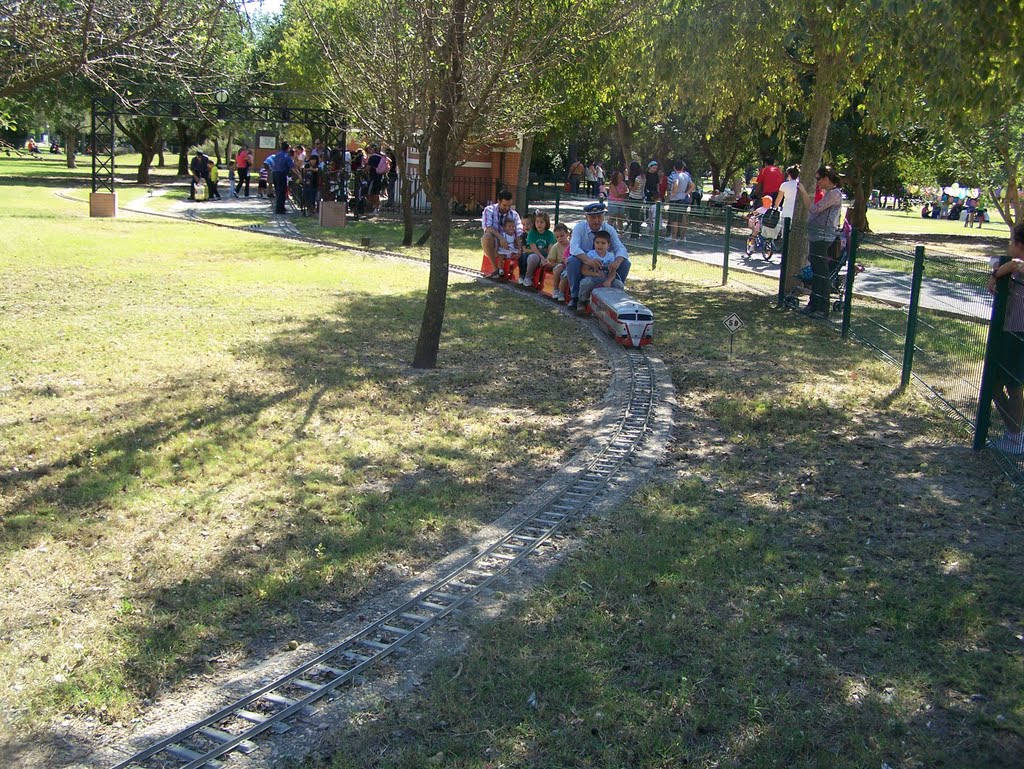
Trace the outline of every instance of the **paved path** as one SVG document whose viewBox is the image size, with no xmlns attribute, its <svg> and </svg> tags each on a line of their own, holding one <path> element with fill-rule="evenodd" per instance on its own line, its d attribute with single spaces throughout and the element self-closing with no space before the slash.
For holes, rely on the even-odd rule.
<svg viewBox="0 0 1024 769">
<path fill-rule="evenodd" d="M 929 278 L 926 271 L 922 284 L 921 308 L 988 321 L 991 315 L 992 298 L 983 287 L 936 278 Z M 873 298 L 904 307 L 909 306 L 912 284 L 912 274 L 869 266 L 855 277 L 854 295 Z M 759 255 L 745 256 L 745 236 L 738 241 L 733 240 L 734 250 L 730 252 L 729 269 L 762 275 L 778 279 L 781 268 L 781 257 L 776 256 L 768 263 Z M 659 246 L 659 252 L 721 266 L 725 242 L 688 241 L 679 245 Z"/>
<path fill-rule="evenodd" d="M 987 321 L 991 317 L 992 298 L 983 287 L 929 277 L 926 272 L 922 286 L 921 308 Z M 268 222 L 254 227 L 263 231 L 277 230 L 290 234 L 295 232 L 291 221 L 300 215 L 297 211 L 281 216 L 272 214 L 272 200 L 253 197 L 236 199 L 225 195 L 223 200 L 198 203 L 186 201 L 179 203 L 174 209 L 187 215 L 204 216 L 215 214 L 246 216 L 265 214 Z M 869 266 L 856 277 L 854 296 L 868 297 L 906 308 L 909 304 L 912 274 Z M 724 248 L 724 235 L 691 231 L 686 242 L 676 244 L 659 242 L 659 256 L 670 255 L 721 267 Z M 777 280 L 781 269 L 779 255 L 767 263 L 760 255 L 746 256 L 745 247 L 747 230 L 741 217 L 733 219 L 734 226 L 729 264 L 730 271 L 761 275 Z M 560 220 L 571 226 L 582 218 L 582 207 L 587 200 L 560 201 Z M 531 207 L 554 213 L 554 201 L 531 201 Z M 641 238 L 639 250 L 650 253 L 651 239 L 644 234 Z M 629 241 L 625 240 L 628 249 L 637 250 Z"/>
<path fill-rule="evenodd" d="M 981 286 L 928 277 L 927 268 L 922 285 L 921 304 L 922 308 L 964 317 L 980 319 L 987 322 L 991 316 L 992 296 Z M 869 266 L 856 276 L 854 295 L 873 298 L 906 308 L 909 304 L 912 280 L 910 273 Z M 679 243 L 659 242 L 659 256 L 668 255 L 698 261 L 721 268 L 724 249 L 724 235 L 691 231 L 686 241 Z M 730 273 L 734 271 L 760 275 L 778 280 L 781 267 L 781 257 L 777 255 L 767 262 L 757 253 L 748 257 L 745 253 L 746 238 L 748 231 L 743 221 L 738 218 L 733 220 L 734 227 L 729 262 Z M 576 211 L 569 211 L 568 216 L 559 218 L 571 227 L 580 217 Z M 651 239 L 643 234 L 640 248 L 649 253 L 651 248 Z M 626 240 L 627 249 L 631 248 L 630 241 Z"/>
</svg>

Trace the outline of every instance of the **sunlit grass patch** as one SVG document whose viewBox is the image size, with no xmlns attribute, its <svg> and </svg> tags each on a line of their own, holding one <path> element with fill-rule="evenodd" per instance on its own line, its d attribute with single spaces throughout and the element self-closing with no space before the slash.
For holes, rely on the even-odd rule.
<svg viewBox="0 0 1024 769">
<path fill-rule="evenodd" d="M 568 318 L 511 295 L 452 278 L 439 370 L 419 373 L 409 367 L 422 313 L 427 273 L 423 268 L 238 232 L 128 214 L 113 220 L 90 220 L 85 204 L 56 197 L 50 189 L 2 187 L 0 201 L 12 226 L 0 263 L 6 277 L 0 319 L 0 504 L 1 602 L 0 677 L 5 716 L 21 722 L 72 711 L 118 721 L 182 677 L 264 653 L 349 610 L 372 590 L 443 555 L 534 483 L 555 471 L 571 449 L 566 414 L 587 408 L 604 389 L 608 374 L 593 363 L 591 346 Z"/>
</svg>

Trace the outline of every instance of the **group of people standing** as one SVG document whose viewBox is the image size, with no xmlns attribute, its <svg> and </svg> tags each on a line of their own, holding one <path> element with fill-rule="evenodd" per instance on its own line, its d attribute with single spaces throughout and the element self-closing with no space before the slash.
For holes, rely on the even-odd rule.
<svg viewBox="0 0 1024 769">
<path fill-rule="evenodd" d="M 593 197 L 599 197 L 605 180 L 605 173 L 600 160 L 591 160 L 585 164 L 578 157 L 569 165 L 566 181 L 566 191 L 575 194 L 579 194 L 584 183 L 586 184 L 586 192 Z"/>
<path fill-rule="evenodd" d="M 666 236 L 675 241 L 685 241 L 688 223 L 687 206 L 700 201 L 700 194 L 688 167 L 682 160 L 676 160 L 670 173 L 666 174 L 657 160 L 650 160 L 644 169 L 638 161 L 632 161 L 626 174 L 618 170 L 613 171 L 606 188 L 608 218 L 612 226 L 624 231 L 628 229 L 630 239 L 639 239 L 642 225 L 646 220 L 652 228 L 655 222 L 650 221 L 654 204 L 658 202 L 668 202 Z"/>
</svg>

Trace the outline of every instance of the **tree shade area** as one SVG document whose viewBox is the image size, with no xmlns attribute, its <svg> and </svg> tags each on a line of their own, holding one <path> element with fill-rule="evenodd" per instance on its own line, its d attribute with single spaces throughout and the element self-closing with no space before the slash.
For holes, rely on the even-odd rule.
<svg viewBox="0 0 1024 769">
<path fill-rule="evenodd" d="M 934 280 L 952 284 L 963 266 L 984 303 L 989 258 L 1006 254 L 1006 236 L 1024 217 L 1024 1 L 981 2 L 970 14 L 952 0 L 781 0 L 761 4 L 690 0 L 140 0 L 0 1 L 0 221 L 7 222 L 0 311 L 0 692 L 0 753 L 35 769 L 63 750 L 54 723 L 119 735 L 159 697 L 297 645 L 392 584 L 452 553 L 579 450 L 610 376 L 571 317 L 507 291 L 488 291 L 450 268 L 479 268 L 481 209 L 508 187 L 521 214 L 536 206 L 571 225 L 597 197 L 614 205 L 629 192 L 667 204 L 685 194 L 690 242 L 714 229 L 715 258 L 737 233 L 775 176 L 795 167 L 789 252 L 801 267 L 814 239 L 811 205 L 833 174 L 854 230 L 867 274 L 909 282 L 915 240 L 961 249 Z M 895 379 L 866 345 L 898 358 L 909 313 L 892 301 L 870 301 L 856 317 L 884 340 L 851 345 L 769 305 L 799 281 L 778 287 L 761 273 L 728 285 L 716 265 L 673 258 L 663 246 L 663 264 L 635 257 L 628 288 L 657 316 L 656 348 L 678 393 L 676 437 L 650 482 L 531 598 L 479 633 L 477 647 L 440 667 L 416 695 L 335 735 L 342 748 L 305 766 L 890 766 L 1016 766 L 1023 762 L 1020 504 L 986 452 L 971 452 L 961 432 Z M 985 351 L 987 324 L 934 314 L 916 349 L 938 373 L 935 395 L 956 382 L 954 346 Z M 110 170 L 125 206 L 120 220 L 89 219 L 87 187 L 93 160 L 103 158 L 94 105 L 110 105 Z M 290 143 L 298 165 L 285 214 L 271 213 L 260 171 Z M 659 236 L 679 235 L 679 212 L 635 225 Z M 734 356 L 721 321 L 734 315 L 746 322 Z M 427 267 L 373 258 L 379 246 L 428 261 Z M 251 212 L 202 199 L 251 195 Z M 343 228 L 326 224 L 327 203 L 340 204 Z M 242 104 L 264 117 L 228 120 Z"/>
</svg>

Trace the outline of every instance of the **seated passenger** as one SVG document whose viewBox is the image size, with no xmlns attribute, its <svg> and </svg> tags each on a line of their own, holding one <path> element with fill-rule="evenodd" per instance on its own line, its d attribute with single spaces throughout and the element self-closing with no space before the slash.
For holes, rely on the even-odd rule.
<svg viewBox="0 0 1024 769">
<path fill-rule="evenodd" d="M 484 233 L 481 242 L 484 254 L 494 268 L 493 272 L 487 277 L 496 278 L 501 274 L 501 264 L 498 259 L 498 250 L 501 245 L 506 242 L 504 230 L 505 222 L 510 219 L 514 222 L 516 234 L 522 234 L 522 225 L 518 213 L 513 209 L 512 192 L 503 189 L 498 195 L 498 201 L 488 206 L 483 210 L 481 221 Z"/>
<path fill-rule="evenodd" d="M 501 267 L 506 259 L 518 259 L 521 253 L 519 237 L 516 230 L 516 221 L 509 217 L 505 222 L 503 226 L 503 236 L 502 241 L 498 246 L 498 254 L 499 276 L 504 276 L 504 269 Z"/>
<path fill-rule="evenodd" d="M 604 223 L 605 205 L 601 203 L 590 203 L 583 207 L 587 219 L 574 225 L 570 241 L 570 255 L 565 268 L 565 273 L 568 279 L 571 293 L 570 309 L 577 309 L 580 285 L 582 278 L 582 265 L 589 263 L 593 266 L 599 266 L 600 262 L 591 258 L 589 254 L 594 248 L 597 233 L 604 232 L 610 239 L 610 252 L 616 257 L 611 268 L 621 283 L 625 283 L 631 267 L 627 252 L 614 228 Z"/>
<path fill-rule="evenodd" d="M 552 267 L 553 283 L 554 288 L 552 298 L 561 302 L 565 296 L 568 280 L 564 273 L 566 262 L 569 256 L 569 231 L 567 226 L 560 222 L 554 226 L 553 232 L 556 242 L 548 251 L 548 264 Z"/>
<path fill-rule="evenodd" d="M 547 213 L 538 212 L 533 217 L 534 227 L 526 234 L 525 245 L 527 255 L 525 271 L 521 276 L 520 283 L 527 288 L 533 287 L 533 274 L 543 261 L 547 260 L 549 251 L 556 242 L 555 234 L 550 230 L 550 220 Z"/>
<path fill-rule="evenodd" d="M 594 289 L 601 286 L 622 289 L 624 284 L 617 278 L 615 271 L 618 259 L 610 250 L 611 244 L 611 234 L 601 230 L 594 237 L 594 249 L 586 255 L 593 261 L 585 263 L 582 267 L 583 278 L 580 283 L 579 294 L 579 306 L 582 311 L 589 302 L 591 294 Z"/>
</svg>

